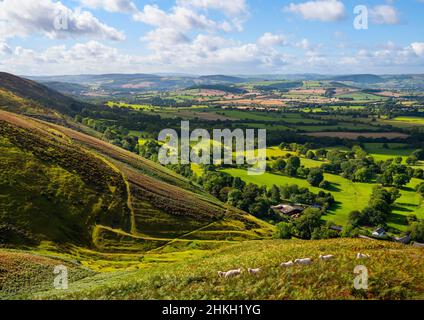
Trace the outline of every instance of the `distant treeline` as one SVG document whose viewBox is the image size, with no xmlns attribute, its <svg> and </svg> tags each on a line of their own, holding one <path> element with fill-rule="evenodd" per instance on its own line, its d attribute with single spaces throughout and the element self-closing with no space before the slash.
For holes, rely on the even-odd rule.
<svg viewBox="0 0 424 320">
<path fill-rule="evenodd" d="M 220 84 L 216 84 L 212 85 L 198 85 L 187 88 L 187 90 L 201 89 L 206 90 L 212 90 L 223 91 L 228 93 L 239 94 L 244 94 L 248 92 L 247 90 L 233 86 L 224 85 Z"/>
</svg>

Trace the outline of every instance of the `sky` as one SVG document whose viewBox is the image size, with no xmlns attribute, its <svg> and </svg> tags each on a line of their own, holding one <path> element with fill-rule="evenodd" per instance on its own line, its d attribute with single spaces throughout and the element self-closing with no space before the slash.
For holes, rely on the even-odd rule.
<svg viewBox="0 0 424 320">
<path fill-rule="evenodd" d="M 240 75 L 269 74 L 294 74 L 309 73 L 332 74 L 367 73 L 381 74 L 424 73 L 424 0 L 188 0 L 0 0 L 0 71 L 23 75 L 41 75 L 135 73 L 225 74 Z"/>
</svg>

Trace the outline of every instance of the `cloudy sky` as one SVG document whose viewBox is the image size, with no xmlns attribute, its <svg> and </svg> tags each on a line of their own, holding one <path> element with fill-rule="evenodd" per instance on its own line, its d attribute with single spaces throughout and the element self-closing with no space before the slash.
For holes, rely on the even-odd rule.
<svg viewBox="0 0 424 320">
<path fill-rule="evenodd" d="M 0 70 L 23 75 L 47 75 L 101 73 L 178 73 L 199 74 L 332 73 L 336 74 L 355 73 L 424 73 L 424 0 L 147 0 L 0 0 Z M 361 9 L 361 20 L 354 8 L 365 4 L 367 13 Z M 355 18 L 362 28 L 355 27 Z M 369 25 L 364 30 L 366 19 Z"/>
</svg>

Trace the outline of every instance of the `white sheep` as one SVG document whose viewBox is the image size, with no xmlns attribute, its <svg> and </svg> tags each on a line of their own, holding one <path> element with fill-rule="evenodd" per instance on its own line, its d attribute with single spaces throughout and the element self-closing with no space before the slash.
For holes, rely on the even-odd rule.
<svg viewBox="0 0 424 320">
<path fill-rule="evenodd" d="M 357 255 L 357 259 L 363 259 L 370 258 L 370 255 L 366 254 L 358 253 Z"/>
<path fill-rule="evenodd" d="M 312 259 L 310 258 L 304 258 L 302 259 L 297 259 L 293 262 L 296 264 L 303 265 L 310 265 L 312 263 Z"/>
<path fill-rule="evenodd" d="M 280 267 L 289 267 L 294 265 L 294 262 L 292 261 L 287 261 L 289 262 L 284 262 L 280 264 Z"/>
<path fill-rule="evenodd" d="M 327 261 L 333 259 L 334 257 L 334 255 L 321 255 L 320 254 L 319 259 L 323 261 Z"/>
<path fill-rule="evenodd" d="M 261 269 L 260 268 L 254 269 L 248 268 L 248 273 L 251 274 L 257 274 L 261 272 Z"/>
<path fill-rule="evenodd" d="M 240 267 L 239 269 L 233 270 L 232 270 L 225 272 L 219 271 L 218 274 L 221 277 L 228 278 L 237 276 L 241 274 L 242 273 L 242 269 Z"/>
</svg>

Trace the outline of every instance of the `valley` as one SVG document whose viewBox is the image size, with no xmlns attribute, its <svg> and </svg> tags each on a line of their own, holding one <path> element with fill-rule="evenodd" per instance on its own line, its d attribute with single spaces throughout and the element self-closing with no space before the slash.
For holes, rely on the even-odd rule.
<svg viewBox="0 0 424 320">
<path fill-rule="evenodd" d="M 173 83 L 151 76 L 152 87 L 142 80 L 147 75 L 89 77 L 36 79 L 39 83 L 2 73 L 0 77 L 0 275 L 1 299 L 385 299 L 422 299 L 423 251 L 412 243 L 422 243 L 424 166 L 424 100 L 420 89 L 412 92 L 399 83 L 395 88 L 383 86 L 391 79 L 380 78 L 378 83 L 368 84 L 343 79 L 301 80 L 272 80 L 216 76 L 172 79 Z M 222 163 L 161 165 L 157 155 L 163 144 L 156 139 L 163 128 L 178 130 L 182 121 L 188 120 L 192 129 L 267 129 L 266 174 L 248 176 L 246 165 L 226 165 Z M 365 294 L 351 288 L 357 252 L 369 253 L 372 290 Z M 70 272 L 70 289 L 60 292 L 49 287 L 54 277 L 51 267 L 64 264 Z M 282 262 L 308 256 L 313 257 L 313 265 L 285 270 L 277 266 Z M 302 213 L 294 217 L 285 215 L 274 208 L 280 204 L 302 206 Z M 221 280 L 216 272 L 238 268 L 245 270 L 238 279 Z M 332 253 L 337 259 L 328 269 L 318 260 L 318 255 Z M 262 268 L 258 277 L 246 273 L 247 268 Z M 385 237 L 375 237 L 373 231 L 384 227 Z M 406 236 L 410 238 L 407 246 L 395 240 Z M 203 141 L 199 144 L 221 145 L 218 141 Z M 395 275 L 389 279 L 385 277 L 388 272 Z"/>
</svg>

